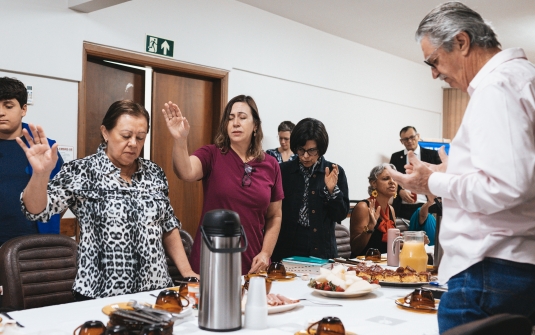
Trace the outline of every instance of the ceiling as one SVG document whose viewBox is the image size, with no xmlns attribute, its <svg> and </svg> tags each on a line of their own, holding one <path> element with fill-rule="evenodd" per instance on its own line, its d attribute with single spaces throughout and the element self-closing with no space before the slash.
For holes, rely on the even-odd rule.
<svg viewBox="0 0 535 335">
<path fill-rule="evenodd" d="M 436 6 L 445 1 L 429 0 L 267 0 L 236 0 L 336 36 L 416 62 L 422 62 L 423 56 L 419 45 L 415 42 L 414 35 L 418 25 L 425 15 Z M 479 13 L 483 18 L 491 23 L 503 48 L 516 47 L 521 47 L 525 50 L 529 60 L 535 63 L 535 0 L 465 0 L 461 1 Z"/>
</svg>

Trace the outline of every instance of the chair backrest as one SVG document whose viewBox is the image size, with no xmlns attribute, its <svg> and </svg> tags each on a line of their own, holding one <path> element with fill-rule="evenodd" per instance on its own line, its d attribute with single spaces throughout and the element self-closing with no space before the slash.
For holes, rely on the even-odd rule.
<svg viewBox="0 0 535 335">
<path fill-rule="evenodd" d="M 347 216 L 347 218 L 350 218 L 351 216 L 352 211 L 353 211 L 355 206 L 361 201 L 358 200 L 349 200 L 350 206 Z"/>
<path fill-rule="evenodd" d="M 0 250 L 0 283 L 3 287 L 4 294 L 2 304 L 3 308 L 18 310 L 73 302 L 72 288 L 77 272 L 77 243 L 72 239 L 63 235 L 47 234 L 21 236 L 10 240 L 3 244 Z"/>
<path fill-rule="evenodd" d="M 349 258 L 351 253 L 350 238 L 350 233 L 348 229 L 349 228 L 347 228 L 341 224 L 337 223 L 335 227 L 335 233 L 338 253 L 338 257 Z"/>
<path fill-rule="evenodd" d="M 192 249 L 193 243 L 193 239 L 189 233 L 187 231 L 183 230 L 179 230 L 182 242 L 183 245 L 187 256 L 189 257 L 190 254 Z M 166 256 L 169 274 L 173 280 L 178 280 L 183 278 L 183 277 L 180 273 L 180 272 L 174 263 L 170 258 Z"/>
<path fill-rule="evenodd" d="M 526 316 L 507 314 L 499 314 L 488 318 L 471 322 L 448 330 L 442 335 L 501 335 L 505 334 L 524 335 L 532 335 L 532 329 L 530 320 Z"/>
<path fill-rule="evenodd" d="M 398 217 L 395 221 L 396 228 L 400 230 L 400 232 L 407 231 L 409 228 L 410 222 L 409 220 Z"/>
</svg>

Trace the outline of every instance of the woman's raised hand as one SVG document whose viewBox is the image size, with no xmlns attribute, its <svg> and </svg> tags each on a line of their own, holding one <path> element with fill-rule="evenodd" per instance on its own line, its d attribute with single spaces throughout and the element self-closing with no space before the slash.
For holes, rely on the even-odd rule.
<svg viewBox="0 0 535 335">
<path fill-rule="evenodd" d="M 56 164 L 58 159 L 57 142 L 51 148 L 42 127 L 29 124 L 31 130 L 34 137 L 32 138 L 26 129 L 23 129 L 23 134 L 29 145 L 29 147 L 23 142 L 21 138 L 16 138 L 17 143 L 19 144 L 25 153 L 28 160 L 32 167 L 34 174 L 39 175 L 41 174 L 49 176 Z"/>
<path fill-rule="evenodd" d="M 376 226 L 375 225 L 380 215 L 381 206 L 377 206 L 379 207 L 375 208 L 376 199 L 370 199 L 369 202 L 369 222 L 373 222 L 374 224 L 372 228 L 371 229 Z"/>
<path fill-rule="evenodd" d="M 329 173 L 329 169 L 327 166 L 325 169 L 325 183 L 327 188 L 329 192 L 329 193 L 333 194 L 334 188 L 337 184 L 339 171 L 338 167 L 336 164 L 332 164 L 332 169 Z"/>
<path fill-rule="evenodd" d="M 190 127 L 189 123 L 185 117 L 183 117 L 181 112 L 177 105 L 170 101 L 164 104 L 164 109 L 162 109 L 162 113 L 166 121 L 166 123 L 171 135 L 175 140 L 182 139 L 186 139 L 189 133 Z"/>
</svg>

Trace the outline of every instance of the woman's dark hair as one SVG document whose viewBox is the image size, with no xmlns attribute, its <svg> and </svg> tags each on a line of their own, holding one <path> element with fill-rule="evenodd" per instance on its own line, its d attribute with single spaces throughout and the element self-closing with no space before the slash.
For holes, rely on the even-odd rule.
<svg viewBox="0 0 535 335">
<path fill-rule="evenodd" d="M 20 81 L 14 78 L 2 77 L 0 80 L 0 101 L 5 100 L 16 99 L 19 103 L 21 108 L 27 104 L 27 90 L 24 84 Z"/>
<path fill-rule="evenodd" d="M 264 153 L 262 149 L 263 132 L 262 131 L 261 122 L 258 111 L 257 105 L 252 97 L 244 95 L 240 95 L 231 99 L 226 106 L 220 122 L 218 133 L 216 135 L 214 140 L 216 147 L 218 147 L 223 154 L 226 154 L 230 148 L 230 138 L 228 132 L 228 127 L 229 119 L 232 108 L 235 103 L 240 102 L 246 103 L 250 108 L 254 123 L 256 127 L 256 134 L 254 131 L 246 155 L 251 156 L 255 159 L 264 160 Z"/>
<path fill-rule="evenodd" d="M 104 117 L 102 121 L 102 125 L 110 132 L 116 126 L 118 118 L 122 115 L 127 114 L 136 117 L 144 117 L 147 122 L 147 134 L 150 126 L 150 119 L 149 114 L 145 108 L 141 105 L 131 100 L 120 100 L 113 103 L 109 108 Z M 101 142 L 104 143 L 105 141 L 101 133 Z"/>
<path fill-rule="evenodd" d="M 295 124 L 290 121 L 284 121 L 280 123 L 278 127 L 278 132 L 283 132 L 288 131 L 291 133 L 293 130 L 295 126 Z"/>
<path fill-rule="evenodd" d="M 291 134 L 290 139 L 290 147 L 293 152 L 297 153 L 298 149 L 306 145 L 307 140 L 312 140 L 316 141 L 319 156 L 323 156 L 326 152 L 328 147 L 329 141 L 328 134 L 323 123 L 317 119 L 311 118 L 305 118 L 297 123 Z"/>
</svg>

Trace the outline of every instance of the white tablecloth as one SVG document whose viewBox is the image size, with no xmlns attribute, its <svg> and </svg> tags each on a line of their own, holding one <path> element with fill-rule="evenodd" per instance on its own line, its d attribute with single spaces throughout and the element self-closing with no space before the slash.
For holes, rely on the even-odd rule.
<svg viewBox="0 0 535 335">
<path fill-rule="evenodd" d="M 346 299 L 327 298 L 317 294 L 307 287 L 307 282 L 297 278 L 292 281 L 286 282 L 274 282 L 271 292 L 298 299 L 305 298 L 320 302 L 343 304 L 343 307 L 322 306 L 302 301 L 302 307 L 278 314 L 268 315 L 268 329 L 259 331 L 258 330 L 242 329 L 233 333 L 248 334 L 293 334 L 305 327 L 309 321 L 327 316 L 336 316 L 341 319 L 346 329 L 361 335 L 438 335 L 437 315 L 400 308 L 395 304 L 395 300 L 411 292 L 414 288 L 400 288 L 382 287 L 367 295 L 361 297 Z M 89 320 L 100 320 L 104 323 L 108 323 L 108 317 L 101 312 L 102 307 L 106 305 L 121 302 L 126 302 L 132 299 L 142 302 L 155 303 L 155 298 L 150 293 L 156 294 L 160 291 L 154 291 L 67 304 L 27 310 L 9 313 L 12 317 L 24 326 L 24 333 L 34 335 L 70 335 L 76 327 Z M 204 331 L 198 328 L 197 318 L 192 316 L 189 321 L 175 326 L 173 334 L 214 334 L 214 332 Z"/>
</svg>

